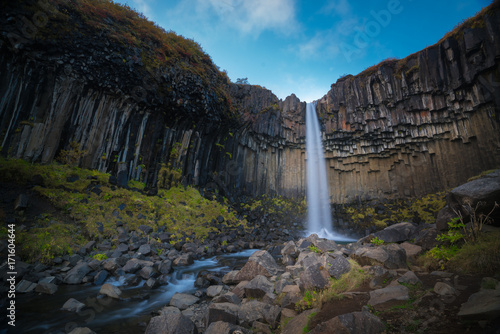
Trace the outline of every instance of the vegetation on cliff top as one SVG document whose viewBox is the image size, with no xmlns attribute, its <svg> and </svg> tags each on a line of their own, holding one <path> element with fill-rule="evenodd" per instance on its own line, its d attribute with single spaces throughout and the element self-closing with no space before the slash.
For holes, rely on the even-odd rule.
<svg viewBox="0 0 500 334">
<path fill-rule="evenodd" d="M 9 4 L 13 13 L 19 13 L 20 9 L 26 18 L 42 17 L 42 22 L 37 22 L 30 37 L 41 45 L 51 44 L 66 47 L 69 51 L 74 45 L 84 42 L 87 37 L 98 36 L 98 43 L 116 46 L 126 51 L 121 56 L 124 64 L 135 64 L 141 67 L 154 78 L 169 68 L 174 68 L 178 71 L 185 71 L 199 77 L 205 86 L 210 88 L 218 98 L 218 102 L 226 105 L 230 110 L 231 104 L 227 86 L 230 82 L 226 72 L 220 71 L 209 56 L 197 42 L 183 37 L 172 31 L 168 31 L 148 19 L 142 14 L 132 9 L 128 6 L 116 3 L 111 0 L 48 0 L 42 1 L 27 0 Z"/>
<path fill-rule="evenodd" d="M 144 225 L 151 227 L 153 231 L 170 233 L 171 244 L 180 241 L 203 241 L 210 232 L 219 233 L 215 223 L 228 227 L 246 226 L 246 220 L 237 219 L 235 211 L 226 204 L 205 198 L 193 187 L 176 186 L 169 189 L 160 189 L 157 196 L 147 196 L 136 188 L 128 189 L 114 187 L 108 183 L 109 174 L 57 164 L 44 165 L 28 163 L 22 160 L 6 160 L 2 158 L 0 162 L 0 183 L 30 184 L 36 175 L 43 180 L 43 185 L 36 185 L 33 190 L 47 199 L 69 219 L 65 221 L 45 214 L 38 217 L 36 224 L 18 232 L 17 236 L 20 241 L 22 258 L 26 260 L 48 262 L 54 257 L 76 250 L 89 240 L 95 240 L 102 237 L 113 238 L 117 236 L 116 226 L 122 226 L 131 231 L 140 231 L 139 226 Z M 132 187 L 139 185 L 133 181 L 128 184 Z"/>
<path fill-rule="evenodd" d="M 343 81 L 347 79 L 351 79 L 369 76 L 375 73 L 383 66 L 387 66 L 394 69 L 398 77 L 401 77 L 403 71 L 408 75 L 419 67 L 411 62 L 416 60 L 417 54 L 437 45 L 445 41 L 446 39 L 451 38 L 458 40 L 464 36 L 464 32 L 468 29 L 483 28 L 485 25 L 484 19 L 486 15 L 490 15 L 494 12 L 500 9 L 500 1 L 494 0 L 490 5 L 484 8 L 471 17 L 463 20 L 454 27 L 451 31 L 447 33 L 436 43 L 406 57 L 402 59 L 392 58 L 385 59 L 378 63 L 367 68 L 358 74 L 353 76 L 351 75 L 345 75 L 338 79 L 337 82 Z M 409 62 L 413 64 L 409 67 L 408 66 Z"/>
</svg>

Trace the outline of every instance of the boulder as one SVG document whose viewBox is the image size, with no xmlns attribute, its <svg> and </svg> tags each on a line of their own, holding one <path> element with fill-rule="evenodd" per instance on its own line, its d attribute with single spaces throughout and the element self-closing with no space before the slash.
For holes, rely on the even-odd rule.
<svg viewBox="0 0 500 334">
<path fill-rule="evenodd" d="M 105 270 L 102 270 L 98 272 L 94 278 L 94 284 L 97 285 L 102 285 L 108 277 L 109 273 Z"/>
<path fill-rule="evenodd" d="M 190 265 L 194 263 L 194 260 L 192 255 L 188 253 L 189 254 L 183 254 L 175 259 L 173 262 L 173 265 L 176 266 L 186 266 Z"/>
<path fill-rule="evenodd" d="M 295 309 L 296 303 L 302 299 L 302 297 L 299 286 L 297 285 L 288 285 L 283 288 L 282 294 L 283 292 L 283 296 L 280 301 L 281 301 L 281 307 L 284 308 Z"/>
<path fill-rule="evenodd" d="M 77 313 L 81 311 L 86 305 L 73 298 L 71 298 L 67 300 L 62 307 L 63 312 L 64 311 L 75 312 Z"/>
<path fill-rule="evenodd" d="M 220 295 L 216 297 L 211 301 L 214 303 L 226 303 L 241 304 L 241 299 L 235 294 L 231 292 L 227 292 L 226 294 Z"/>
<path fill-rule="evenodd" d="M 266 277 L 261 275 L 257 275 L 256 277 L 252 279 L 249 283 L 245 285 L 244 291 L 246 296 L 250 298 L 263 298 L 267 294 L 272 294 L 274 291 L 274 284 L 269 281 Z"/>
<path fill-rule="evenodd" d="M 139 270 L 146 266 L 148 266 L 153 267 L 154 263 L 150 261 L 146 261 L 135 258 L 128 260 L 126 264 L 123 266 L 122 270 L 126 273 L 135 273 Z"/>
<path fill-rule="evenodd" d="M 91 270 L 91 269 L 87 263 L 79 263 L 72 269 L 67 273 L 65 279 L 64 278 L 64 283 L 69 284 L 81 284 L 83 279 Z"/>
<path fill-rule="evenodd" d="M 254 321 L 262 321 L 274 327 L 278 323 L 281 310 L 279 306 L 272 305 L 254 300 L 249 301 L 249 302 L 242 304 L 240 308 L 238 313 L 239 323 L 244 326 L 251 326 Z"/>
<path fill-rule="evenodd" d="M 372 291 L 370 291 L 370 298 L 368 304 L 374 306 L 389 301 L 396 300 L 400 300 L 404 301 L 409 299 L 409 290 L 406 286 L 397 285 L 395 286 L 389 286 L 385 288 Z"/>
<path fill-rule="evenodd" d="M 339 333 L 352 334 L 376 334 L 385 332 L 385 326 L 381 319 L 367 311 L 363 311 L 361 312 L 356 312 L 340 315 L 332 319 L 317 325 L 310 333 L 315 334 L 335 334 Z"/>
<path fill-rule="evenodd" d="M 500 169 L 498 169 L 493 172 L 486 175 L 480 178 L 466 183 L 453 189 L 450 194 L 452 200 L 462 205 L 467 204 L 474 208 L 478 202 L 483 202 L 484 209 L 490 211 L 496 201 L 498 202 L 500 198 Z"/>
<path fill-rule="evenodd" d="M 448 224 L 452 219 L 457 217 L 458 215 L 454 211 L 449 205 L 447 205 L 441 209 L 438 213 L 436 220 L 436 229 L 439 231 L 445 231 L 449 228 Z"/>
<path fill-rule="evenodd" d="M 258 275 L 262 275 L 268 277 L 274 276 L 281 272 L 281 271 L 273 257 L 265 250 L 254 252 L 242 269 L 236 274 L 235 279 L 237 281 L 250 280 Z"/>
<path fill-rule="evenodd" d="M 399 245 L 405 250 L 408 262 L 409 261 L 415 261 L 415 260 L 418 255 L 422 253 L 422 247 L 408 242 L 403 242 L 403 243 Z"/>
<path fill-rule="evenodd" d="M 442 296 L 450 296 L 457 295 L 457 292 L 453 287 L 446 283 L 442 282 L 437 282 L 434 287 L 434 292 Z"/>
<path fill-rule="evenodd" d="M 146 280 L 147 280 L 152 277 L 158 277 L 159 275 L 158 271 L 151 266 L 146 266 L 142 268 L 137 274 L 139 276 Z"/>
<path fill-rule="evenodd" d="M 58 286 L 52 283 L 48 283 L 42 282 L 37 285 L 35 289 L 35 292 L 52 295 L 53 294 L 58 290 Z"/>
<path fill-rule="evenodd" d="M 122 292 L 119 288 L 111 284 L 107 283 L 102 286 L 99 292 L 99 294 L 105 295 L 111 298 L 118 299 L 120 299 Z"/>
<path fill-rule="evenodd" d="M 170 301 L 169 305 L 172 306 L 179 308 L 180 310 L 184 310 L 188 308 L 190 306 L 198 302 L 199 298 L 189 294 L 179 293 L 175 293 L 172 297 Z"/>
<path fill-rule="evenodd" d="M 373 234 L 373 236 L 378 238 L 382 240 L 387 243 L 398 242 L 409 240 L 411 235 L 415 232 L 416 226 L 408 222 L 400 222 L 402 223 L 395 224 Z"/>
<path fill-rule="evenodd" d="M 321 263 L 323 267 L 327 270 L 330 276 L 339 279 L 344 274 L 350 271 L 351 265 L 347 259 L 342 255 L 333 256 L 331 253 L 326 253 L 321 256 Z"/>
<path fill-rule="evenodd" d="M 103 264 L 103 268 L 109 272 L 113 273 L 118 269 L 122 267 L 123 265 L 127 263 L 127 260 L 124 258 L 119 257 L 121 258 L 110 258 L 104 261 Z"/>
<path fill-rule="evenodd" d="M 159 313 L 160 315 L 175 314 L 181 314 L 181 312 L 178 308 L 171 306 L 166 306 L 161 309 L 160 309 Z"/>
<path fill-rule="evenodd" d="M 151 253 L 151 248 L 149 244 L 142 244 L 137 251 L 137 253 L 145 256 L 149 256 Z"/>
<path fill-rule="evenodd" d="M 394 244 L 390 244 L 388 245 L 378 246 L 374 247 L 368 246 L 363 246 L 357 249 L 351 256 L 361 265 L 382 265 L 389 269 L 407 269 L 406 258 L 406 251 L 400 245 Z"/>
<path fill-rule="evenodd" d="M 207 320 L 207 325 L 209 325 L 213 322 L 217 322 L 220 321 L 229 323 L 234 324 L 238 324 L 238 314 L 240 306 L 230 303 L 215 303 L 210 305 L 208 309 Z"/>
<path fill-rule="evenodd" d="M 146 280 L 145 286 L 150 289 L 155 289 L 161 285 L 159 281 L 155 278 L 150 277 L 147 281 Z"/>
<path fill-rule="evenodd" d="M 438 240 L 437 242 L 436 239 L 438 232 L 436 228 L 428 228 L 430 229 L 425 229 L 419 232 L 415 239 L 415 244 L 421 246 L 423 250 L 429 250 L 434 247 L 438 244 Z"/>
<path fill-rule="evenodd" d="M 161 262 L 158 267 L 158 271 L 162 274 L 168 274 L 172 272 L 173 270 L 172 265 L 172 261 L 168 259 L 162 261 Z"/>
<path fill-rule="evenodd" d="M 205 334 L 231 334 L 235 333 L 248 334 L 252 333 L 251 331 L 237 325 L 226 322 L 220 321 L 216 321 L 218 322 L 212 322 L 208 327 L 205 332 Z"/>
<path fill-rule="evenodd" d="M 35 290 L 37 286 L 37 283 L 34 283 L 30 281 L 22 279 L 16 286 L 16 292 L 21 293 L 27 293 L 31 292 Z"/>
<path fill-rule="evenodd" d="M 212 298 L 222 293 L 224 286 L 220 285 L 212 285 L 207 288 L 207 293 L 206 291 L 207 296 Z"/>
<path fill-rule="evenodd" d="M 469 297 L 468 301 L 462 304 L 459 312 L 458 316 L 463 318 L 467 320 L 489 320 L 498 319 L 500 316 L 500 289 L 485 289 L 473 294 Z"/>
<path fill-rule="evenodd" d="M 233 270 L 223 276 L 222 281 L 225 284 L 236 284 L 240 282 L 241 281 L 237 279 L 237 276 L 239 272 L 239 270 Z"/>
<path fill-rule="evenodd" d="M 145 334 L 197 334 L 198 332 L 197 328 L 193 322 L 187 317 L 181 314 L 167 314 L 158 316 L 152 318 L 148 325 L 146 329 Z"/>
<path fill-rule="evenodd" d="M 282 262 L 285 266 L 294 264 L 298 254 L 297 255 L 298 251 L 297 248 L 294 242 L 292 241 L 288 241 L 284 246 L 281 251 L 282 257 Z"/>
<path fill-rule="evenodd" d="M 300 274 L 299 279 L 299 287 L 302 292 L 309 290 L 320 290 L 324 289 L 328 287 L 330 283 L 330 275 L 327 270 L 320 265 L 311 266 L 306 269 Z"/>
<path fill-rule="evenodd" d="M 409 271 L 397 279 L 398 282 L 401 283 L 411 284 L 414 285 L 422 283 L 418 277 L 417 277 L 413 271 Z"/>
<path fill-rule="evenodd" d="M 282 334 L 303 334 L 303 329 L 308 323 L 312 314 L 314 313 L 315 314 L 319 312 L 319 309 L 312 309 L 304 312 L 293 318 L 289 321 L 287 323 L 284 327 L 281 333 Z"/>
</svg>

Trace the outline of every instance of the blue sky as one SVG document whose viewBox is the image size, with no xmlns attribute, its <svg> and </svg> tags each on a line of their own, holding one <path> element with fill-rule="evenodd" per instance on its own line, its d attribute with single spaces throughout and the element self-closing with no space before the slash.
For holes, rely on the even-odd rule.
<svg viewBox="0 0 500 334">
<path fill-rule="evenodd" d="M 328 92 L 331 84 L 344 74 L 356 74 L 384 59 L 393 57 L 402 58 L 435 43 L 447 32 L 453 29 L 457 24 L 491 3 L 491 0 L 388 0 L 379 1 L 317 0 L 117 0 L 141 12 L 164 28 L 198 42 L 221 70 L 226 70 L 233 83 L 239 78 L 248 78 L 249 83 L 266 87 L 282 99 L 293 93 L 301 100 L 309 102 L 320 98 Z"/>
</svg>

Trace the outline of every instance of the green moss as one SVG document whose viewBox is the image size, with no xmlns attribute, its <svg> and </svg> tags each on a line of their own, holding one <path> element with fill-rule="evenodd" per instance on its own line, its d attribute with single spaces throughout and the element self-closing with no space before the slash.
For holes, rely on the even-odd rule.
<svg viewBox="0 0 500 334">
<path fill-rule="evenodd" d="M 49 262 L 54 256 L 58 256 L 80 247 L 88 240 L 103 237 L 111 237 L 116 234 L 116 223 L 120 222 L 130 230 L 138 230 L 138 225 L 148 225 L 156 232 L 161 228 L 173 234 L 173 241 L 191 239 L 205 240 L 209 232 L 220 232 L 210 222 L 221 216 L 225 219 L 223 224 L 232 228 L 242 225 L 246 228 L 247 220 L 238 220 L 235 212 L 227 204 L 204 198 L 195 187 L 174 186 L 169 189 L 160 189 L 157 196 L 148 196 L 140 192 L 119 188 L 113 188 L 108 184 L 109 174 L 57 164 L 44 165 L 27 163 L 21 160 L 10 160 L 0 159 L 0 181 L 27 184 L 35 174 L 41 175 L 44 180 L 44 186 L 37 186 L 32 189 L 45 197 L 56 207 L 68 215 L 75 223 L 67 224 L 61 223 L 49 224 L 50 219 L 46 219 L 38 225 L 20 234 L 22 253 L 27 260 L 34 261 L 38 259 Z M 70 183 L 66 180 L 69 175 L 78 176 L 78 180 Z M 128 185 L 141 189 L 143 184 L 133 181 Z M 117 208 L 124 206 L 123 211 Z"/>
<path fill-rule="evenodd" d="M 473 181 L 477 179 L 479 179 L 489 174 L 490 174 L 497 170 L 495 169 L 491 170 L 484 171 L 480 174 L 472 177 L 467 180 L 469 182 Z"/>
<path fill-rule="evenodd" d="M 93 256 L 93 258 L 99 261 L 102 261 L 108 259 L 107 255 L 102 253 L 98 253 Z"/>
</svg>

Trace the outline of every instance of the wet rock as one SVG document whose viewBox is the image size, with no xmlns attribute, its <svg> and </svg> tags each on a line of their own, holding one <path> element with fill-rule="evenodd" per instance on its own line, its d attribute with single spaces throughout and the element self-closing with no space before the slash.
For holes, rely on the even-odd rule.
<svg viewBox="0 0 500 334">
<path fill-rule="evenodd" d="M 235 279 L 237 281 L 250 280 L 258 275 L 262 275 L 268 277 L 276 275 L 281 271 L 273 257 L 265 250 L 261 250 L 254 253 L 249 259 L 243 268 L 236 274 Z"/>
<path fill-rule="evenodd" d="M 239 333 L 244 334 L 248 334 L 252 333 L 251 331 L 244 328 L 231 323 L 220 321 L 215 321 L 217 322 L 212 322 L 208 327 L 205 332 L 205 334 L 235 334 Z"/>
<path fill-rule="evenodd" d="M 160 286 L 160 282 L 156 279 L 154 278 L 150 278 L 146 281 L 145 286 L 150 289 L 155 289 Z"/>
<path fill-rule="evenodd" d="M 174 266 L 187 266 L 193 264 L 194 262 L 193 256 L 190 254 L 182 254 L 182 255 L 176 258 L 173 263 Z"/>
<path fill-rule="evenodd" d="M 147 267 L 143 267 L 137 274 L 139 276 L 146 280 L 147 280 L 152 277 L 155 278 L 159 276 L 159 273 L 154 268 L 150 266 L 145 266 Z"/>
<path fill-rule="evenodd" d="M 127 259 L 123 258 L 119 257 L 121 258 L 110 258 L 104 261 L 102 265 L 103 265 L 103 268 L 109 272 L 113 273 L 118 269 L 122 267 L 127 261 Z"/>
<path fill-rule="evenodd" d="M 363 311 L 361 312 L 356 312 L 340 315 L 330 320 L 317 325 L 310 333 L 315 334 L 335 334 L 339 333 L 352 334 L 376 334 L 385 332 L 385 326 L 381 319 L 367 311 Z"/>
<path fill-rule="evenodd" d="M 370 291 L 370 299 L 367 304 L 374 306 L 388 301 L 397 300 L 409 300 L 409 290 L 407 287 L 399 285 L 400 286 L 389 286 L 385 288 L 372 291 Z"/>
<path fill-rule="evenodd" d="M 79 264 L 78 264 L 66 274 L 66 276 L 64 280 L 64 283 L 69 284 L 81 284 L 83 279 L 91 270 L 87 263 L 81 263 Z"/>
<path fill-rule="evenodd" d="M 167 259 L 167 260 L 162 260 L 158 267 L 158 271 L 163 274 L 168 274 L 172 272 L 173 270 L 172 265 L 172 261 Z"/>
<path fill-rule="evenodd" d="M 67 300 L 62 307 L 63 312 L 64 311 L 73 312 L 79 313 L 86 305 L 73 298 L 71 298 Z"/>
<path fill-rule="evenodd" d="M 194 323 L 187 317 L 181 314 L 167 314 L 165 315 L 157 316 L 152 318 L 148 325 L 146 329 L 145 334 L 197 334 L 198 331 Z"/>
<path fill-rule="evenodd" d="M 99 294 L 105 295 L 111 298 L 118 299 L 120 299 L 122 292 L 119 288 L 111 284 L 107 283 L 100 288 Z"/>
<path fill-rule="evenodd" d="M 94 278 L 94 284 L 97 285 L 101 285 L 105 282 L 109 275 L 109 274 L 106 270 L 102 270 L 98 272 Z"/>
<path fill-rule="evenodd" d="M 16 285 L 16 292 L 23 293 L 28 293 L 34 291 L 37 286 L 37 284 L 23 279 Z"/>
<path fill-rule="evenodd" d="M 234 324 L 238 324 L 238 314 L 240 307 L 237 305 L 230 303 L 216 303 L 214 304 L 210 304 L 208 309 L 207 320 L 207 325 L 210 325 L 211 323 L 220 321 L 229 323 Z"/>
<path fill-rule="evenodd" d="M 37 285 L 35 289 L 35 292 L 52 295 L 53 294 L 58 290 L 58 286 L 52 283 L 48 283 L 42 282 Z"/>
<path fill-rule="evenodd" d="M 416 226 L 410 223 L 406 222 L 400 222 L 402 223 L 395 224 L 373 234 L 373 236 L 378 238 L 382 240 L 387 243 L 398 242 L 409 240 L 411 235 L 416 231 Z"/>
<path fill-rule="evenodd" d="M 268 294 L 272 294 L 274 290 L 274 284 L 269 281 L 266 277 L 261 275 L 257 275 L 256 277 L 252 279 L 249 283 L 245 285 L 245 295 L 250 298 L 261 298 Z"/>
<path fill-rule="evenodd" d="M 170 301 L 169 305 L 172 306 L 179 308 L 180 310 L 184 310 L 188 308 L 190 306 L 198 302 L 199 298 L 189 294 L 179 293 L 175 293 L 172 297 Z"/>
<path fill-rule="evenodd" d="M 140 260 L 136 258 L 135 258 L 128 260 L 124 267 L 121 269 L 126 273 L 134 273 L 146 266 L 152 267 L 154 264 L 153 262 L 149 261 Z"/>
</svg>

